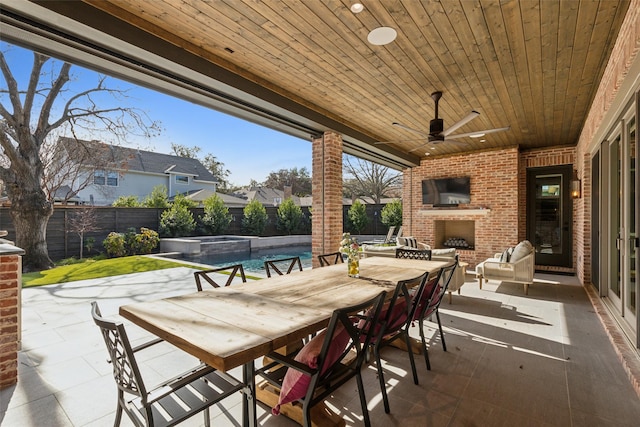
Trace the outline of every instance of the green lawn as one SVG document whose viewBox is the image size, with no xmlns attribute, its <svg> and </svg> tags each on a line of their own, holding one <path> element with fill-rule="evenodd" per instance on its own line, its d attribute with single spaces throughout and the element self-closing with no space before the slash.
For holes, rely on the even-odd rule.
<svg viewBox="0 0 640 427">
<path fill-rule="evenodd" d="M 166 260 L 144 256 L 131 256 L 126 257 L 96 260 L 88 259 L 78 263 L 56 267 L 48 270 L 23 274 L 23 287 L 37 286 L 81 280 L 157 270 L 182 266 L 188 266 L 193 268 L 194 266 L 170 260 Z"/>
</svg>

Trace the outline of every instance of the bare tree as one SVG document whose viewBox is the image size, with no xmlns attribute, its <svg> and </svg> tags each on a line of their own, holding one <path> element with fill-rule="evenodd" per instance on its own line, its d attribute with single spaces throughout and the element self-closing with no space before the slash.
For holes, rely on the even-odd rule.
<svg viewBox="0 0 640 427">
<path fill-rule="evenodd" d="M 49 148 L 60 134 L 66 134 L 77 140 L 77 131 L 91 134 L 108 132 L 116 141 L 126 141 L 129 136 L 141 134 L 148 137 L 158 132 L 158 125 L 150 121 L 140 110 L 124 107 L 127 92 L 107 87 L 106 76 L 99 76 L 95 87 L 74 92 L 69 88 L 71 64 L 55 60 L 45 55 L 34 52 L 31 71 L 25 88 L 21 88 L 8 63 L 4 52 L 0 52 L 0 72 L 5 81 L 0 81 L 0 144 L 3 152 L 0 161 L 0 178 L 4 181 L 11 206 L 10 212 L 16 232 L 16 245 L 25 250 L 23 261 L 23 271 L 34 271 L 50 268 L 52 263 L 48 255 L 46 240 L 46 228 L 53 211 L 52 189 L 56 187 L 47 173 L 47 167 L 55 156 Z M 114 106 L 103 106 L 110 101 L 115 101 Z"/>
<path fill-rule="evenodd" d="M 69 231 L 77 234 L 80 239 L 80 251 L 79 258 L 83 259 L 84 238 L 85 234 L 91 232 L 101 230 L 98 224 L 97 213 L 95 207 L 89 207 L 80 209 L 74 212 L 68 223 Z"/>
<path fill-rule="evenodd" d="M 397 172 L 387 167 L 351 156 L 345 155 L 343 158 L 343 191 L 347 197 L 359 196 L 372 197 L 376 204 L 380 204 L 380 198 L 387 196 L 387 192 L 400 184 L 401 180 L 401 175 Z"/>
</svg>

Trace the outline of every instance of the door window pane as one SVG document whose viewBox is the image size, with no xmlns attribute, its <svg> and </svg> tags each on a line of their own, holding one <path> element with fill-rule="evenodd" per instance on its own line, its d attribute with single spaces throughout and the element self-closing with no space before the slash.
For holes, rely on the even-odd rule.
<svg viewBox="0 0 640 427">
<path fill-rule="evenodd" d="M 536 251 L 543 254 L 555 254 L 562 253 L 562 174 L 554 175 L 540 176 L 536 177 L 535 221 L 535 243 Z"/>
<path fill-rule="evenodd" d="M 627 309 L 632 313 L 637 314 L 636 299 L 637 288 L 636 267 L 636 263 L 637 251 L 635 247 L 636 229 L 636 211 L 637 207 L 636 182 L 636 122 L 634 117 L 631 121 L 628 127 L 629 149 L 630 173 L 628 183 L 629 187 L 628 196 L 628 200 L 629 236 L 628 240 L 629 260 L 628 266 L 629 270 L 626 295 Z"/>
</svg>

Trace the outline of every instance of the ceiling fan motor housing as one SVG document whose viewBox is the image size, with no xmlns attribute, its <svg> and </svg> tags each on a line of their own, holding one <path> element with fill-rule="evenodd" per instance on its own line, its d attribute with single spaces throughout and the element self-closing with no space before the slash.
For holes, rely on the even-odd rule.
<svg viewBox="0 0 640 427">
<path fill-rule="evenodd" d="M 441 135 L 444 130 L 444 126 L 443 119 L 437 118 L 436 119 L 432 119 L 430 122 L 430 126 L 429 131 L 430 136 L 436 138 L 441 136 L 443 135 Z"/>
</svg>

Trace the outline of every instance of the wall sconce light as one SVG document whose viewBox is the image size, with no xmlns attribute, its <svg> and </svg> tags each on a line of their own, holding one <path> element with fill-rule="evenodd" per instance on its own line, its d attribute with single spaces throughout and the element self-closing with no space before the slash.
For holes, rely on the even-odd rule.
<svg viewBox="0 0 640 427">
<path fill-rule="evenodd" d="M 578 178 L 577 171 L 573 169 L 573 173 L 570 184 L 570 190 L 571 196 L 573 199 L 577 199 L 581 198 L 581 180 Z"/>
</svg>

